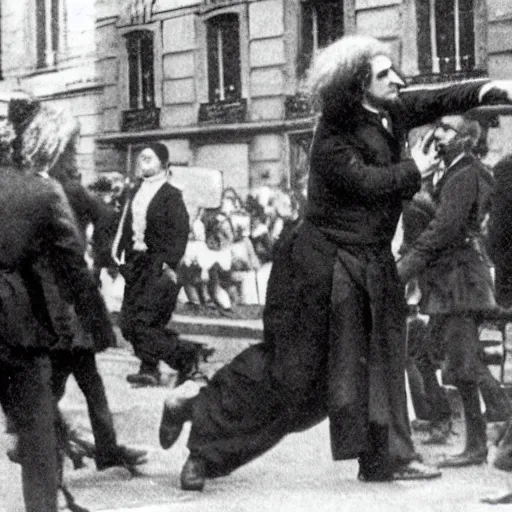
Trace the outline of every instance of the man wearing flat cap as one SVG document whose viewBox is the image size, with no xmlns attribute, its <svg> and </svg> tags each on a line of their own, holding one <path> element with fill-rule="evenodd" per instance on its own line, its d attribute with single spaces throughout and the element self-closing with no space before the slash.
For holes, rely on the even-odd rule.
<svg viewBox="0 0 512 512">
<path fill-rule="evenodd" d="M 114 259 L 119 262 L 124 251 L 124 263 L 121 267 L 121 272 L 126 281 L 120 323 L 123 336 L 133 345 L 135 354 L 141 361 L 139 372 L 127 376 L 128 382 L 141 386 L 154 386 L 160 383 L 159 361 L 163 361 L 178 372 L 178 381 L 182 381 L 197 365 L 198 345 L 179 339 L 176 333 L 166 328 L 176 304 L 180 285 L 177 277 L 176 268 L 185 251 L 189 232 L 189 217 L 180 191 L 168 182 L 168 170 L 169 151 L 163 143 L 154 142 L 143 145 L 137 157 L 136 171 L 140 181 L 125 204 L 112 251 Z"/>
</svg>

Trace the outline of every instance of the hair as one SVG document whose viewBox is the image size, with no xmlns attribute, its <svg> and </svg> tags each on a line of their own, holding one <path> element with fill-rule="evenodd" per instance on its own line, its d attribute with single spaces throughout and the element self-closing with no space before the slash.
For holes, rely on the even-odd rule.
<svg viewBox="0 0 512 512">
<path fill-rule="evenodd" d="M 158 142 L 149 142 L 140 146 L 140 151 L 142 151 L 149 148 L 149 149 L 153 150 L 156 155 L 159 159 L 161 163 L 162 167 L 166 167 L 169 162 L 169 151 L 166 145 L 162 143 Z"/>
<path fill-rule="evenodd" d="M 385 44 L 372 37 L 360 35 L 344 36 L 321 51 L 315 59 L 308 73 L 308 83 L 314 107 L 324 113 L 339 113 L 350 109 L 356 104 L 361 102 L 371 79 L 371 60 L 378 55 L 384 55 L 389 56 L 389 52 Z"/>
<path fill-rule="evenodd" d="M 24 129 L 19 135 L 20 144 L 19 153 L 16 159 L 22 167 L 39 171 L 51 171 L 65 150 L 75 151 L 80 129 L 80 125 L 73 115 L 66 110 L 44 104 L 39 106 Z"/>
</svg>

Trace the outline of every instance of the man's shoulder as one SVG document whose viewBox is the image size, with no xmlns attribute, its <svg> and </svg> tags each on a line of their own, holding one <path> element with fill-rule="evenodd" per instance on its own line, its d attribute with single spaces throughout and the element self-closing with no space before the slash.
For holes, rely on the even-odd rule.
<svg viewBox="0 0 512 512">
<path fill-rule="evenodd" d="M 169 181 L 165 181 L 162 186 L 162 192 L 163 192 L 169 197 L 178 198 L 182 198 L 183 194 L 182 190 L 174 185 L 172 185 Z"/>
</svg>

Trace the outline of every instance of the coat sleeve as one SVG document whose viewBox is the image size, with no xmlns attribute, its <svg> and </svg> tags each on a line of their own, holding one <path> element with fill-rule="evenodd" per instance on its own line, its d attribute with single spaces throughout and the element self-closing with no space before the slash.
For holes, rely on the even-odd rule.
<svg viewBox="0 0 512 512">
<path fill-rule="evenodd" d="M 400 195 L 404 199 L 410 199 L 421 187 L 421 175 L 412 159 L 404 160 L 399 163 L 379 166 L 366 164 L 360 150 L 343 138 L 337 137 L 326 137 L 312 151 L 312 164 L 325 182 L 334 191 L 348 192 L 365 200 L 379 199 L 394 194 Z"/>
<path fill-rule="evenodd" d="M 56 278 L 56 283 L 64 300 L 73 305 L 84 329 L 92 335 L 96 350 L 102 350 L 110 346 L 115 346 L 116 342 L 115 336 L 107 309 L 92 275 L 87 266 L 84 257 L 84 248 L 80 240 L 78 229 L 68 202 L 62 189 L 56 185 L 48 196 L 48 216 L 44 236 L 47 254 Z"/>
<path fill-rule="evenodd" d="M 463 169 L 446 182 L 441 193 L 439 203 L 434 216 L 424 231 L 415 241 L 410 248 L 398 262 L 398 272 L 402 282 L 406 282 L 420 273 L 445 250 L 455 246 L 466 238 L 469 218 L 474 204 L 478 189 L 477 178 L 474 173 L 467 173 Z"/>
<path fill-rule="evenodd" d="M 483 83 L 466 83 L 464 84 L 456 84 L 440 88 L 403 91 L 401 95 L 401 99 L 405 108 L 403 115 L 404 126 L 407 131 L 417 126 L 433 123 L 440 117 L 453 114 L 460 114 L 470 109 L 480 105 L 479 93 Z"/>
</svg>

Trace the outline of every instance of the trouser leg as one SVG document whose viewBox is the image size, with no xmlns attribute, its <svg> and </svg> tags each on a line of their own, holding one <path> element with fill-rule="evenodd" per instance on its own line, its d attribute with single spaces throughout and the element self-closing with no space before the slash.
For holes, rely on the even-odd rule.
<svg viewBox="0 0 512 512">
<path fill-rule="evenodd" d="M 486 431 L 486 423 L 481 410 L 477 383 L 465 381 L 458 381 L 457 386 L 459 390 L 464 408 L 464 412 L 466 425 L 466 440 L 465 451 L 485 451 L 487 442 Z"/>
<path fill-rule="evenodd" d="M 121 313 L 121 328 L 123 336 L 133 345 L 135 354 L 141 361 L 143 369 L 157 371 L 159 361 L 164 361 L 176 370 L 175 354 L 180 342 L 177 336 L 170 336 L 166 328 L 176 306 L 180 286 L 165 278 L 155 270 L 154 265 L 148 260 L 147 266 L 140 269 L 138 273 L 127 280 Z"/>
<path fill-rule="evenodd" d="M 51 390 L 51 367 L 48 357 L 37 357 L 18 365 L 9 372 L 9 386 L 7 398 L 10 404 L 7 408 L 10 413 L 19 437 L 19 446 L 22 469 L 22 481 L 26 512 L 57 512 L 57 492 L 59 477 L 59 469 L 54 418 L 54 402 Z"/>
<path fill-rule="evenodd" d="M 509 399 L 505 391 L 491 373 L 488 367 L 482 362 L 480 362 L 480 369 L 478 382 L 480 391 L 486 407 L 486 414 L 488 421 L 507 421 L 512 414 L 512 407 Z"/>
<path fill-rule="evenodd" d="M 418 360 L 417 363 L 418 368 L 422 376 L 425 390 L 425 395 L 429 409 L 429 417 L 428 419 L 434 422 L 449 420 L 451 416 L 451 408 L 445 390 L 439 383 L 436 373 L 437 369 L 436 366 L 429 357 L 423 357 Z"/>
<path fill-rule="evenodd" d="M 115 457 L 117 448 L 117 438 L 112 415 L 109 406 L 103 382 L 98 370 L 94 353 L 86 351 L 82 351 L 74 355 L 76 359 L 73 368 L 73 375 L 87 402 L 88 411 L 96 447 L 96 463 L 101 465 L 101 463 Z"/>
</svg>

